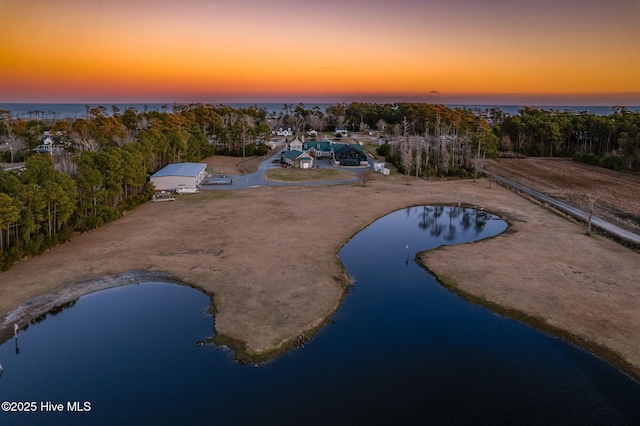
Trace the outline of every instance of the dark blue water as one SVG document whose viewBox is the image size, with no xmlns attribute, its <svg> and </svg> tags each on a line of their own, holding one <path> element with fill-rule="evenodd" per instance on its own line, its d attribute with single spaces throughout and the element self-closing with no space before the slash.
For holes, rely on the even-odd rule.
<svg viewBox="0 0 640 426">
<path fill-rule="evenodd" d="M 390 214 L 359 233 L 339 253 L 349 273 L 358 280 L 330 322 L 310 343 L 258 368 L 236 364 L 230 351 L 210 345 L 196 346 L 197 341 L 212 336 L 213 318 L 205 314 L 210 298 L 191 288 L 169 284 L 148 283 L 107 290 L 79 299 L 73 306 L 30 327 L 18 335 L 18 349 L 13 339 L 0 346 L 0 361 L 6 370 L 0 378 L 0 401 L 37 401 L 65 404 L 69 401 L 90 402 L 91 412 L 0 413 L 0 424 L 258 424 L 381 424 L 561 424 L 591 425 L 640 424 L 640 385 L 606 363 L 581 350 L 464 301 L 438 285 L 433 278 L 413 261 L 416 252 L 444 244 L 470 241 L 503 232 L 507 224 L 491 215 L 469 209 L 449 207 L 415 207 Z"/>
<path fill-rule="evenodd" d="M 15 117 L 25 119 L 36 118 L 36 110 L 38 118 L 44 119 L 84 118 L 87 114 L 87 105 L 91 108 L 102 106 L 106 107 L 108 115 L 112 113 L 112 105 L 117 106 L 121 113 L 130 107 L 139 112 L 147 110 L 152 111 L 165 111 L 172 111 L 172 103 L 117 103 L 113 104 L 107 103 L 100 104 L 64 103 L 0 103 L 0 110 L 10 111 Z M 561 111 L 586 112 L 602 116 L 612 114 L 613 106 L 574 106 L 552 105 L 550 106 L 537 106 L 541 109 L 553 109 Z M 489 109 L 496 107 L 511 115 L 515 115 L 526 105 L 506 105 L 446 104 L 452 108 Z M 283 111 L 284 103 L 273 102 L 269 103 L 260 102 L 256 103 L 222 103 L 235 108 L 248 108 L 254 105 L 265 109 L 270 114 L 277 114 Z M 306 109 L 310 110 L 317 106 L 322 111 L 326 111 L 327 107 L 340 102 L 334 103 L 304 103 Z M 640 106 L 631 106 L 627 106 L 629 111 L 640 111 Z M 298 105 L 297 101 L 288 103 L 289 105 Z"/>
<path fill-rule="evenodd" d="M 25 119 L 32 119 L 37 117 L 43 119 L 83 118 L 88 114 L 87 107 L 94 108 L 104 106 L 108 115 L 112 114 L 112 106 L 116 106 L 122 114 L 127 108 L 132 108 L 138 112 L 149 111 L 172 111 L 173 103 L 116 103 L 112 104 L 108 103 L 101 104 L 61 103 L 0 103 L 0 110 L 5 110 L 11 112 L 15 117 Z M 284 103 L 221 103 L 238 109 L 246 109 L 255 105 L 264 109 L 270 114 L 277 114 L 283 111 Z M 332 104 L 328 103 L 306 103 L 305 108 L 310 110 L 317 107 L 324 111 Z M 213 105 L 219 105 L 220 103 L 213 103 Z"/>
</svg>

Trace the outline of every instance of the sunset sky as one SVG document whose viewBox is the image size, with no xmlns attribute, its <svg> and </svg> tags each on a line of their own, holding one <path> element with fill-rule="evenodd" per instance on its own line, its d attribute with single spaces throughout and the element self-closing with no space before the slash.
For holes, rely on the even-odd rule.
<svg viewBox="0 0 640 426">
<path fill-rule="evenodd" d="M 55 0 L 0 0 L 0 102 L 214 102 L 325 102 L 426 100 L 447 103 L 492 103 L 640 105 L 640 2 L 636 0 L 482 0 L 313 0 Z"/>
</svg>

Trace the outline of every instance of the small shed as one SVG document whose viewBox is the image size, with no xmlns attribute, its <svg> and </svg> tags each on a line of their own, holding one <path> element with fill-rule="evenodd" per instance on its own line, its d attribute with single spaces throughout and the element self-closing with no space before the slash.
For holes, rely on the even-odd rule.
<svg viewBox="0 0 640 426">
<path fill-rule="evenodd" d="M 376 161 L 372 161 L 372 166 L 374 171 L 381 172 L 385 167 L 385 162 L 380 162 L 382 161 L 374 160 Z"/>
<path fill-rule="evenodd" d="M 206 176 L 206 171 L 207 165 L 202 163 L 174 163 L 168 165 L 151 176 L 150 180 L 156 191 L 167 190 L 171 191 L 179 189 L 184 190 L 195 190 Z"/>
</svg>

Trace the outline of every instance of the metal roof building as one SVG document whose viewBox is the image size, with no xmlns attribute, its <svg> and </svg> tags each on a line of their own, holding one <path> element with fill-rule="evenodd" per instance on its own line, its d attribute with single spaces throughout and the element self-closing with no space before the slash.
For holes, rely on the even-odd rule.
<svg viewBox="0 0 640 426">
<path fill-rule="evenodd" d="M 151 176 L 150 180 L 156 190 L 196 189 L 206 176 L 206 171 L 207 165 L 200 163 L 174 163 L 166 166 Z"/>
</svg>

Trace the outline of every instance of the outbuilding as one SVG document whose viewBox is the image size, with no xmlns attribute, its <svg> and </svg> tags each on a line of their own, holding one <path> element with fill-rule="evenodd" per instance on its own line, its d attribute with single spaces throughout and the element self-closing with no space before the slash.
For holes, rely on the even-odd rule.
<svg viewBox="0 0 640 426">
<path fill-rule="evenodd" d="M 150 180 L 156 191 L 169 190 L 167 191 L 182 190 L 195 190 L 206 176 L 206 171 L 207 165 L 200 163 L 174 163 L 166 166 L 151 176 Z"/>
</svg>

